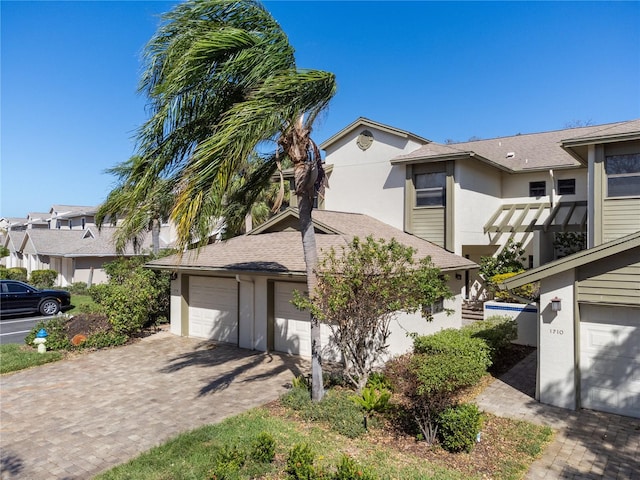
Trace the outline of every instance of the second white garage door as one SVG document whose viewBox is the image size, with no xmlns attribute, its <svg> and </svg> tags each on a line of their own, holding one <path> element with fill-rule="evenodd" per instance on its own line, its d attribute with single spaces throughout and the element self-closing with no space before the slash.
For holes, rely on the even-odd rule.
<svg viewBox="0 0 640 480">
<path fill-rule="evenodd" d="M 291 302 L 294 290 L 306 292 L 306 284 L 301 283 L 275 282 L 274 289 L 274 350 L 304 356 L 311 356 L 310 320 L 308 311 L 299 311 Z M 330 349 L 331 329 L 324 323 L 321 327 L 321 345 L 324 358 L 336 360 L 338 356 Z"/>
<path fill-rule="evenodd" d="M 189 280 L 189 335 L 193 337 L 205 338 L 234 344 L 238 344 L 238 304 L 237 283 L 235 279 L 191 276 Z"/>
<path fill-rule="evenodd" d="M 620 307 L 604 307 L 581 305 L 580 346 L 581 394 L 582 407 L 640 418 L 640 309 Z"/>
</svg>

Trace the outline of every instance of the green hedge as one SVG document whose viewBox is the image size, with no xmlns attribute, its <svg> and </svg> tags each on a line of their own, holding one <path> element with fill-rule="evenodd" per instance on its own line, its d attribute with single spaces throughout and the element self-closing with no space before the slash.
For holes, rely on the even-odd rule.
<svg viewBox="0 0 640 480">
<path fill-rule="evenodd" d="M 48 269 L 42 270 L 36 270 L 32 271 L 29 281 L 32 285 L 38 288 L 42 289 L 46 289 L 51 288 L 54 286 L 58 276 L 58 272 L 54 270 Z"/>
</svg>

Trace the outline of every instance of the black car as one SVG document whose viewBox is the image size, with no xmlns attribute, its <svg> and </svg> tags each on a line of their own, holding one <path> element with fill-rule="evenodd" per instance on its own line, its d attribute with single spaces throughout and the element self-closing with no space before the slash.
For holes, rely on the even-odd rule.
<svg viewBox="0 0 640 480">
<path fill-rule="evenodd" d="M 40 290 L 23 282 L 12 280 L 0 280 L 0 314 L 39 313 L 43 315 L 54 315 L 61 311 L 68 309 L 71 305 L 71 298 L 68 292 L 60 290 Z"/>
</svg>

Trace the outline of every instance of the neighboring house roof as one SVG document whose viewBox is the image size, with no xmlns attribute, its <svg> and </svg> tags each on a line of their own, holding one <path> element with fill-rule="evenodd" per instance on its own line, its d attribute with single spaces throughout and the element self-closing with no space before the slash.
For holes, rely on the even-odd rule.
<svg viewBox="0 0 640 480">
<path fill-rule="evenodd" d="M 97 206 L 85 206 L 63 205 L 53 205 L 48 213 L 55 218 L 64 218 L 80 216 L 87 215 L 93 215 L 97 212 L 98 208 Z"/>
<path fill-rule="evenodd" d="M 563 258 L 536 268 L 524 272 L 518 275 L 512 277 L 502 282 L 501 288 L 512 289 L 565 271 L 633 249 L 638 249 L 638 261 L 640 261 L 640 230 L 630 235 L 625 236 L 586 250 L 581 251 Z"/>
<path fill-rule="evenodd" d="M 84 230 L 71 230 L 45 229 L 30 230 L 24 233 L 18 249 L 25 253 L 42 255 L 68 257 L 70 258 L 99 256 L 104 257 L 123 255 L 127 256 L 136 255 L 131 245 L 127 245 L 126 251 L 120 254 L 116 252 L 114 238 L 115 228 L 104 227 L 100 230 L 92 227 Z M 150 239 L 146 238 L 140 249 L 150 251 Z"/>
<path fill-rule="evenodd" d="M 3 219 L 7 229 L 11 230 L 17 227 L 26 227 L 28 221 L 24 218 L 14 217 L 4 217 Z"/>
<path fill-rule="evenodd" d="M 320 144 L 320 148 L 324 150 L 346 135 L 359 128 L 365 127 L 372 128 L 396 135 L 402 138 L 411 139 L 419 143 L 429 143 L 429 140 L 410 132 L 370 120 L 364 117 L 360 117 L 352 123 L 335 134 L 331 137 Z"/>
<path fill-rule="evenodd" d="M 586 164 L 588 160 L 587 156 L 588 152 L 588 145 L 599 143 L 621 142 L 623 141 L 640 140 L 640 119 L 627 122 L 620 123 L 602 126 L 597 130 L 589 132 L 583 135 L 562 140 L 561 145 L 564 149 L 575 157 L 581 163 Z"/>
<path fill-rule="evenodd" d="M 398 156 L 392 159 L 391 164 L 405 164 L 466 158 L 474 158 L 500 169 L 510 172 L 520 172 L 561 168 L 579 167 L 583 164 L 563 148 L 567 138 L 590 138 L 601 135 L 613 135 L 615 131 L 620 136 L 624 132 L 638 130 L 639 120 L 627 122 L 621 122 L 605 125 L 592 126 L 529 134 L 520 134 L 513 136 L 443 145 L 432 143 L 424 146 L 408 154 Z"/>
<path fill-rule="evenodd" d="M 261 273 L 285 273 L 295 275 L 306 275 L 306 269 L 300 232 L 295 229 L 297 225 L 297 211 L 290 208 L 274 217 L 256 229 L 244 235 L 203 247 L 200 251 L 191 251 L 152 261 L 148 265 L 158 268 L 173 269 L 179 268 L 186 269 Z M 433 263 L 443 271 L 477 268 L 477 264 L 467 259 L 449 252 L 432 243 L 406 233 L 366 215 L 360 214 L 318 210 L 313 212 L 313 221 L 316 228 L 316 243 L 319 251 L 327 251 L 332 247 L 336 248 L 347 245 L 356 236 L 363 238 L 370 235 L 374 237 L 388 240 L 394 238 L 401 243 L 416 249 L 416 258 L 431 257 Z"/>
<path fill-rule="evenodd" d="M 17 231 L 8 231 L 6 245 L 9 249 L 9 250 L 13 252 L 20 251 L 24 238 L 27 232 L 23 230 Z"/>
</svg>

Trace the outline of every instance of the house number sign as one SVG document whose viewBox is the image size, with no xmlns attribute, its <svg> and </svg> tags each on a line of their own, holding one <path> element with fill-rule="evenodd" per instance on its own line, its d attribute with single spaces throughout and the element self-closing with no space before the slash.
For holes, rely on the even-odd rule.
<svg viewBox="0 0 640 480">
<path fill-rule="evenodd" d="M 560 329 L 549 329 L 550 334 L 555 335 L 562 335 L 564 334 L 564 330 Z"/>
</svg>

